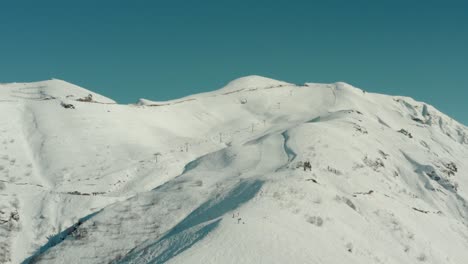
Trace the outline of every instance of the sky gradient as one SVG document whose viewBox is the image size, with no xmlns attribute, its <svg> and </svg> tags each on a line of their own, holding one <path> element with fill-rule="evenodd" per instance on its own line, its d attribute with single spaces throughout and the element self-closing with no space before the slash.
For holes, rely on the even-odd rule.
<svg viewBox="0 0 468 264">
<path fill-rule="evenodd" d="M 141 97 L 160 101 L 217 89 L 234 78 L 254 74 L 295 83 L 344 81 L 371 92 L 409 96 L 429 103 L 466 125 L 468 120 L 468 1 L 399 0 L 315 1 L 229 1 L 146 1 L 142 0 L 126 1 L 117 0 L 81 1 L 0 1 L 0 82 L 13 82 L 34 81 L 57 78 L 71 82 L 124 103 L 134 103 Z"/>
</svg>

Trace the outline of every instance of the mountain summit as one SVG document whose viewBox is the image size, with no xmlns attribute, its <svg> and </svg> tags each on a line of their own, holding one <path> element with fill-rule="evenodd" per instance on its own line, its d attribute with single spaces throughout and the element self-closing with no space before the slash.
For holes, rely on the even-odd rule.
<svg viewBox="0 0 468 264">
<path fill-rule="evenodd" d="M 405 97 L 369 93 L 345 83 L 297 85 L 257 76 L 236 79 L 219 90 L 163 102 L 142 99 L 138 104 L 121 105 L 108 98 L 60 80 L 31 83 L 0 84 L 0 263 L 317 263 L 465 263 L 468 256 L 468 129 L 428 104 Z"/>
</svg>

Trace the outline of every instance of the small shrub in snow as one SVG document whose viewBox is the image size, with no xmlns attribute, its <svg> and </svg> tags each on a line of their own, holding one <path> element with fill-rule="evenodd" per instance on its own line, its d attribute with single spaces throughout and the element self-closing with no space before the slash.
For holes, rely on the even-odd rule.
<svg viewBox="0 0 468 264">
<path fill-rule="evenodd" d="M 353 248 L 354 248 L 353 244 L 350 242 L 346 244 L 347 251 L 351 253 L 353 252 Z"/>
<path fill-rule="evenodd" d="M 320 227 L 323 225 L 323 219 L 319 216 L 308 216 L 306 220 L 307 222 L 317 226 Z"/>
<path fill-rule="evenodd" d="M 349 199 L 345 197 L 336 196 L 335 199 L 335 200 L 339 202 L 343 202 L 352 209 L 354 210 L 358 210 L 357 209 L 353 202 Z"/>
<path fill-rule="evenodd" d="M 383 161 L 379 158 L 378 158 L 374 160 L 371 159 L 366 156 L 363 160 L 363 161 L 366 165 L 374 170 L 374 171 L 378 171 L 380 167 L 381 168 L 386 166 L 384 164 Z"/>
<path fill-rule="evenodd" d="M 409 138 L 413 138 L 412 134 L 408 132 L 408 131 L 404 129 L 400 129 L 400 130 L 396 132 L 398 132 L 409 137 Z"/>
<path fill-rule="evenodd" d="M 438 181 L 442 179 L 437 175 L 438 174 L 434 171 L 429 171 L 431 172 L 426 172 L 426 175 L 433 180 Z"/>
<path fill-rule="evenodd" d="M 430 212 L 425 210 L 424 210 L 413 207 L 412 209 L 416 211 L 422 213 L 427 214 Z"/>
<path fill-rule="evenodd" d="M 356 207 L 353 202 L 349 199 L 345 198 L 345 201 L 346 205 L 347 205 L 354 210 L 356 210 Z"/>
<path fill-rule="evenodd" d="M 75 109 L 74 105 L 72 104 L 67 104 L 63 102 L 61 102 L 61 106 L 66 109 Z"/>
<path fill-rule="evenodd" d="M 295 168 L 297 168 L 295 169 L 303 168 L 304 171 L 308 170 L 307 169 L 311 170 L 312 166 L 311 168 L 311 163 L 308 161 L 302 162 L 304 161 L 298 161 L 296 164 Z"/>
<path fill-rule="evenodd" d="M 17 222 L 18 220 L 19 222 L 20 217 L 18 212 L 17 211 L 13 211 L 12 213 L 11 211 L 10 217 L 11 219 Z"/>
<path fill-rule="evenodd" d="M 327 166 L 327 171 L 328 171 L 336 175 L 342 175 L 342 173 L 340 171 L 329 166 Z"/>
<path fill-rule="evenodd" d="M 356 192 L 352 195 L 355 197 L 357 197 L 357 195 L 371 195 L 375 192 L 372 190 L 367 191 L 369 192 Z"/>
<path fill-rule="evenodd" d="M 78 228 L 76 229 L 70 234 L 72 238 L 77 239 L 75 240 L 79 240 L 85 238 L 87 235 L 88 234 L 87 229 L 83 228 Z"/>
<path fill-rule="evenodd" d="M 390 155 L 381 150 L 379 150 L 379 154 L 384 158 L 382 159 L 387 159 Z"/>
<path fill-rule="evenodd" d="M 310 179 L 306 179 L 306 181 L 310 181 L 316 183 L 318 183 L 317 180 L 316 180 L 312 178 L 308 178 Z"/>
<path fill-rule="evenodd" d="M 412 117 L 411 119 L 416 122 L 421 124 L 425 124 L 425 122 L 421 119 L 417 117 Z"/>
<path fill-rule="evenodd" d="M 455 163 L 451 162 L 447 163 L 443 163 L 444 168 L 445 166 L 444 173 L 445 173 L 449 176 L 454 176 L 458 171 L 458 169 Z"/>
<path fill-rule="evenodd" d="M 368 131 L 363 127 L 357 124 L 355 124 L 354 127 L 355 130 L 363 134 L 368 134 Z"/>
<path fill-rule="evenodd" d="M 89 94 L 85 97 L 77 99 L 77 101 L 86 102 L 93 102 L 93 95 L 91 94 Z"/>
<path fill-rule="evenodd" d="M 298 161 L 296 164 L 296 169 L 303 167 L 303 162 L 302 161 Z"/>
</svg>

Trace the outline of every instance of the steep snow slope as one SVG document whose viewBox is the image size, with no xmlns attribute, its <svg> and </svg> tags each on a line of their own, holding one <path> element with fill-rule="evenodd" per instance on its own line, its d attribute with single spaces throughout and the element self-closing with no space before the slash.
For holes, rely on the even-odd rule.
<svg viewBox="0 0 468 264">
<path fill-rule="evenodd" d="M 463 263 L 468 256 L 468 209 L 466 204 L 468 183 L 468 129 L 426 104 L 407 98 L 367 93 L 344 83 L 295 85 L 257 76 L 250 76 L 236 80 L 219 90 L 165 102 L 142 100 L 136 105 L 118 105 L 114 101 L 65 82 L 56 80 L 26 84 L 4 84 L 0 86 L 0 248 L 0 263 L 344 263 Z M 305 161 L 310 161 L 311 170 L 304 170 Z"/>
</svg>

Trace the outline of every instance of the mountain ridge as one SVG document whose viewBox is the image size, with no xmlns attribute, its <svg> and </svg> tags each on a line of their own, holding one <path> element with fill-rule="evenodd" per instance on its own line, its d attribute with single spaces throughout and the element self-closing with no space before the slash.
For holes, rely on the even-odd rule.
<svg viewBox="0 0 468 264">
<path fill-rule="evenodd" d="M 145 101 L 131 105 L 116 104 L 113 100 L 56 80 L 39 84 L 1 84 L 0 97 L 13 100 L 0 102 L 0 193 L 4 199 L 0 202 L 0 263 L 148 263 L 260 263 L 343 263 L 413 263 L 417 261 L 429 263 L 462 263 L 466 256 L 468 213 L 466 200 L 468 184 L 468 129 L 431 106 L 407 97 L 373 94 L 344 83 L 295 85 L 255 76 L 241 78 L 218 90 L 164 102 Z M 17 90 L 26 86 L 29 93 L 19 98 Z"/>
</svg>

